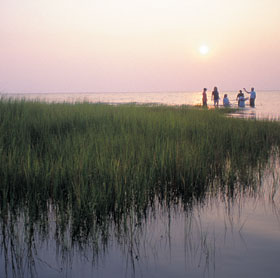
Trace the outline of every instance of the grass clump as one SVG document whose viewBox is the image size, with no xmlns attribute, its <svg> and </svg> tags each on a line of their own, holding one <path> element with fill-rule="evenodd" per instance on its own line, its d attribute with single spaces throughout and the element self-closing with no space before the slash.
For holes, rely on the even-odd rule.
<svg viewBox="0 0 280 278">
<path fill-rule="evenodd" d="M 2 215 L 8 208 L 16 211 L 23 208 L 36 218 L 40 217 L 42 210 L 46 212 L 48 201 L 56 205 L 60 210 L 74 219 L 75 227 L 80 231 L 80 227 L 86 227 L 94 221 L 101 223 L 106 219 L 111 218 L 117 220 L 122 218 L 132 208 L 141 214 L 152 203 L 155 197 L 164 202 L 183 200 L 186 204 L 195 199 L 202 199 L 214 184 L 218 184 L 222 187 L 233 186 L 237 183 L 247 185 L 255 179 L 253 170 L 267 161 L 273 148 L 278 150 L 280 143 L 280 126 L 277 122 L 225 118 L 221 112 L 187 107 L 149 106 L 125 105 L 113 106 L 102 104 L 79 103 L 73 104 L 52 104 L 24 101 L 0 100 L 0 207 Z"/>
</svg>

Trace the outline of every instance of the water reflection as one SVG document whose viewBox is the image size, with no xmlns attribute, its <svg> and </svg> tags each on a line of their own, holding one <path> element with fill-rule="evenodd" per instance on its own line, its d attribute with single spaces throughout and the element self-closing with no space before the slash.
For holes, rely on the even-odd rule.
<svg viewBox="0 0 280 278">
<path fill-rule="evenodd" d="M 239 108 L 235 110 L 234 113 L 229 114 L 229 116 L 237 118 L 254 119 L 258 118 L 257 117 L 256 111 L 251 108 Z"/>
<path fill-rule="evenodd" d="M 160 184 L 151 192 L 145 192 L 149 194 L 148 203 L 138 208 L 134 206 L 123 208 L 116 208 L 106 215 L 100 215 L 99 210 L 78 207 L 70 202 L 56 203 L 51 199 L 45 204 L 20 202 L 1 205 L 0 224 L 1 231 L 0 240 L 1 248 L 0 277 L 93 277 L 171 277 L 184 277 L 188 275 L 192 277 L 263 277 L 263 268 L 269 268 L 270 274 L 266 273 L 266 277 L 276 277 L 280 272 L 279 264 L 275 261 L 280 254 L 280 200 L 279 185 L 280 171 L 278 150 L 274 150 L 269 154 L 260 153 L 257 161 L 241 163 L 228 159 L 223 168 L 204 185 L 200 185 L 198 190 L 187 191 L 179 185 L 167 184 Z"/>
</svg>

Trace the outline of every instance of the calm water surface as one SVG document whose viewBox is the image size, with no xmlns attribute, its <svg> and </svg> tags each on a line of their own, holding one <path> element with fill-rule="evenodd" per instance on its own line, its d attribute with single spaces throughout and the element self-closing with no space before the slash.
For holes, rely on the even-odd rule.
<svg viewBox="0 0 280 278">
<path fill-rule="evenodd" d="M 0 222 L 1 234 L 0 277 L 65 277 L 198 277 L 280 277 L 280 221 L 279 162 L 273 162 L 261 175 L 254 186 L 235 190 L 233 196 L 219 192 L 208 192 L 202 200 L 189 203 L 187 207 L 181 201 L 171 206 L 163 206 L 156 202 L 154 206 L 148 210 L 145 216 L 141 221 L 132 215 L 121 228 L 111 223 L 107 223 L 106 235 L 98 232 L 95 237 L 83 235 L 79 240 L 72 237 L 70 225 L 65 231 L 63 236 L 59 234 L 55 208 L 50 205 L 47 223 L 38 224 L 33 231 L 26 229 L 27 221 L 20 217 L 17 221 L 10 218 Z"/>
<path fill-rule="evenodd" d="M 32 226 L 24 213 L 14 216 L 11 212 L 0 220 L 0 277 L 135 277 L 268 277 L 280 277 L 280 192 L 279 188 L 280 176 L 279 158 L 272 156 L 265 168 L 254 169 L 254 180 L 248 185 L 238 184 L 231 190 L 221 190 L 218 186 L 211 189 L 198 200 L 175 200 L 165 203 L 155 200 L 141 218 L 133 213 L 119 225 L 111 221 L 96 229 L 94 236 L 86 233 L 77 238 L 73 237 L 73 226 L 68 218 L 62 232 L 60 228 L 62 214 L 50 201 L 47 217 Z M 201 93 L 195 93 L 83 94 L 70 94 L 18 95 L 14 97 L 60 102 L 64 101 L 71 102 L 81 101 L 115 103 L 137 102 L 142 103 L 161 103 L 173 105 L 189 104 L 195 105 L 200 103 Z M 240 111 L 237 116 L 279 119 L 280 92 L 257 92 L 256 109 L 246 108 Z M 229 93 L 231 102 L 236 106 L 235 97 L 236 93 Z"/>
<path fill-rule="evenodd" d="M 153 103 L 171 105 L 201 105 L 202 92 L 141 92 L 137 93 L 80 93 L 38 94 L 16 94 L 2 95 L 8 97 L 22 98 L 34 100 L 40 100 L 50 102 L 80 102 L 84 101 L 97 103 L 98 102 L 114 104 L 127 103 L 139 103 L 143 104 L 148 103 Z M 257 91 L 256 108 L 249 108 L 249 100 L 246 104 L 247 106 L 238 110 L 234 115 L 240 117 L 268 118 L 273 119 L 280 119 L 280 91 Z M 237 92 L 230 92 L 220 92 L 220 104 L 222 104 L 222 99 L 224 94 L 227 93 L 233 108 L 237 108 L 237 103 L 236 98 Z M 208 100 L 209 108 L 213 108 L 213 101 L 211 101 L 211 93 L 208 91 Z"/>
</svg>

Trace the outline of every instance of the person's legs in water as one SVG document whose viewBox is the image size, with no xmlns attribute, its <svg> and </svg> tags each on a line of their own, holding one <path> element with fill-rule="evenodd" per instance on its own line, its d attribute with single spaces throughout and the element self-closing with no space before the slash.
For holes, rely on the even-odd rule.
<svg viewBox="0 0 280 278">
<path fill-rule="evenodd" d="M 250 105 L 251 107 L 255 107 L 255 99 L 254 98 L 250 98 Z"/>
</svg>

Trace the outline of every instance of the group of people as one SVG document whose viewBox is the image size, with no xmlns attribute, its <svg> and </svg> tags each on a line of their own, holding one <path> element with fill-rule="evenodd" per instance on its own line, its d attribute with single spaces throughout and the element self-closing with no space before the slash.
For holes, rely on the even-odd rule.
<svg viewBox="0 0 280 278">
<path fill-rule="evenodd" d="M 249 98 L 250 102 L 250 106 L 253 107 L 255 107 L 256 92 L 255 91 L 253 87 L 252 87 L 250 92 L 243 88 L 246 93 L 250 94 L 250 97 L 245 98 L 244 94 L 242 90 L 239 90 L 239 92 L 236 98 L 236 99 L 238 102 L 238 107 L 245 107 L 245 103 Z M 211 99 L 212 100 L 214 101 L 214 106 L 217 107 L 219 106 L 219 100 L 220 100 L 218 88 L 216 87 L 215 86 L 212 92 Z M 207 107 L 207 88 L 204 88 L 202 94 L 202 102 L 204 107 Z M 226 107 L 230 107 L 231 105 L 227 94 L 224 94 L 223 101 L 223 106 Z"/>
</svg>

